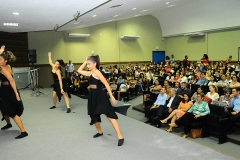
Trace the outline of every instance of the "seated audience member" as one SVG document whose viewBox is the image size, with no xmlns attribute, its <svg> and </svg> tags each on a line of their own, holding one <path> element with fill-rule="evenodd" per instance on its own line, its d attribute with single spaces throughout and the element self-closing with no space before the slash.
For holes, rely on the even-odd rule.
<svg viewBox="0 0 240 160">
<path fill-rule="evenodd" d="M 218 87 L 224 87 L 222 88 L 228 87 L 228 82 L 226 78 L 226 75 L 223 74 L 222 76 L 222 80 L 218 81 L 216 85 Z"/>
<path fill-rule="evenodd" d="M 229 111 L 228 110 L 230 107 L 230 103 L 232 99 L 231 95 L 231 91 L 232 90 L 228 89 L 224 91 L 224 95 L 220 96 L 219 101 L 224 103 L 223 107 L 224 106 L 225 107 L 225 111 Z"/>
<path fill-rule="evenodd" d="M 150 83 L 153 77 L 155 75 L 153 74 L 151 69 L 149 69 L 146 74 L 146 78 L 147 78 Z"/>
<path fill-rule="evenodd" d="M 198 85 L 202 86 L 203 85 L 207 85 L 208 81 L 207 77 L 206 79 L 205 77 L 205 73 L 201 73 L 201 76 L 197 82 Z"/>
<path fill-rule="evenodd" d="M 180 103 L 177 110 L 176 108 L 168 117 L 163 120 L 160 120 L 162 124 L 163 123 L 167 123 L 168 120 L 171 119 L 171 124 L 175 123 L 175 119 L 176 120 L 183 116 L 189 109 L 190 108 L 191 108 L 193 104 L 190 99 L 190 96 L 188 94 L 184 94 L 183 96 L 183 100 Z M 165 131 L 169 132 L 172 132 L 172 127 L 170 127 L 170 128 Z"/>
<path fill-rule="evenodd" d="M 171 86 L 170 86 L 168 81 L 166 79 L 164 82 L 164 86 L 163 86 L 166 90 L 166 94 L 169 95 L 171 88 Z"/>
<path fill-rule="evenodd" d="M 216 82 L 220 81 L 222 78 L 218 70 L 216 70 L 214 76 Z"/>
<path fill-rule="evenodd" d="M 172 82 L 172 81 L 174 77 L 173 77 L 171 72 L 167 73 L 168 76 L 164 79 L 167 81 Z"/>
<path fill-rule="evenodd" d="M 170 115 L 173 110 L 177 109 L 177 107 L 178 107 L 181 100 L 181 99 L 178 95 L 177 97 L 174 89 L 171 89 L 170 91 L 170 95 L 165 105 L 163 105 L 159 106 L 157 110 L 157 115 L 156 112 L 152 111 L 152 116 L 155 117 L 155 121 L 156 119 L 158 123 L 158 127 L 161 127 L 161 123 L 160 120 L 161 120 L 166 116 Z"/>
<path fill-rule="evenodd" d="M 157 99 L 151 107 L 148 107 L 148 105 L 145 109 L 145 117 L 149 118 L 148 119 L 145 123 L 150 123 L 150 121 L 153 125 L 152 117 L 151 112 L 152 114 L 151 110 L 157 110 L 158 107 L 164 105 L 165 105 L 167 98 L 167 96 L 165 88 L 164 89 L 163 87 L 158 95 Z"/>
<path fill-rule="evenodd" d="M 177 96 L 180 91 L 182 89 L 180 87 L 180 83 L 179 82 L 175 82 L 175 87 L 172 88 L 175 90 Z"/>
<path fill-rule="evenodd" d="M 197 100 L 197 95 L 204 92 L 203 91 L 203 90 L 201 86 L 199 86 L 196 92 L 192 95 L 191 100 L 194 102 L 198 101 Z"/>
<path fill-rule="evenodd" d="M 240 83 L 238 82 L 237 77 L 235 74 L 232 78 L 233 81 L 229 84 L 229 88 L 239 88 L 240 87 Z"/>
<path fill-rule="evenodd" d="M 157 98 L 158 94 L 159 94 L 162 87 L 159 83 L 159 82 L 158 78 L 156 81 L 155 79 L 155 85 L 153 85 L 149 87 L 149 92 L 151 93 L 147 94 L 143 94 L 143 102 L 144 100 L 143 104 L 143 108 L 145 108 L 145 101 L 150 100 L 150 99 L 155 101 Z"/>
<path fill-rule="evenodd" d="M 118 92 L 117 90 L 118 94 L 118 100 L 120 101 L 121 100 L 120 97 L 121 93 L 127 93 L 128 95 L 128 91 L 129 85 L 127 80 L 124 80 L 124 83 L 120 85 Z"/>
<path fill-rule="evenodd" d="M 81 97 L 82 96 L 87 92 L 88 92 L 88 88 L 89 84 L 88 81 L 88 77 L 86 76 L 80 76 L 80 90 L 79 88 L 80 92 Z"/>
<path fill-rule="evenodd" d="M 189 76 L 189 84 L 191 85 L 192 84 L 196 84 L 197 83 L 196 76 L 193 74 Z"/>
<path fill-rule="evenodd" d="M 230 135 L 233 131 L 233 128 L 236 122 L 239 121 L 240 117 L 240 95 L 239 91 L 240 93 L 240 88 L 233 88 L 232 91 L 233 97 L 231 102 L 230 103 L 230 107 L 233 108 L 233 111 L 230 111 L 226 112 L 226 116 L 229 117 L 233 117 L 230 120 L 230 122 L 228 130 L 228 131 Z"/>
<path fill-rule="evenodd" d="M 219 94 L 217 93 L 218 91 L 216 87 L 212 85 L 211 86 L 210 84 L 209 89 L 210 92 L 209 92 L 205 95 L 213 100 L 211 101 L 218 101 L 219 99 Z"/>
<path fill-rule="evenodd" d="M 197 100 L 194 104 L 182 117 L 175 121 L 177 122 L 174 123 L 172 123 L 171 122 L 170 127 L 178 127 L 178 125 L 182 124 L 184 128 L 184 135 L 181 137 L 186 138 L 190 132 L 191 127 L 190 124 L 195 122 L 196 123 L 200 123 L 204 120 L 202 120 L 203 116 L 210 114 L 210 110 L 207 102 L 203 101 L 203 99 L 205 95 L 202 93 L 197 95 Z"/>
<path fill-rule="evenodd" d="M 74 79 L 74 81 L 73 85 L 74 91 L 78 91 L 80 87 L 80 78 L 78 77 Z"/>
<path fill-rule="evenodd" d="M 124 83 L 124 79 L 123 79 L 122 75 L 119 75 L 117 82 L 118 87 L 119 86 Z"/>
<path fill-rule="evenodd" d="M 129 81 L 129 90 L 130 94 L 134 93 L 132 92 L 137 93 L 136 88 L 137 80 L 130 78 Z"/>
<path fill-rule="evenodd" d="M 112 89 L 112 93 L 115 97 L 116 93 L 115 93 L 117 89 L 117 85 L 115 80 L 114 79 L 110 85 L 111 91 Z"/>
<path fill-rule="evenodd" d="M 213 75 L 211 75 L 210 80 L 208 83 L 208 86 L 213 85 L 215 86 L 217 84 L 215 80 Z"/>
<path fill-rule="evenodd" d="M 226 79 L 229 85 L 232 81 L 232 80 L 230 72 L 226 73 Z"/>
<path fill-rule="evenodd" d="M 181 97 L 182 99 L 183 97 L 183 95 L 186 94 L 191 95 L 191 91 L 188 87 L 187 89 L 187 85 L 185 82 L 181 83 L 181 89 L 175 94 Z"/>
<path fill-rule="evenodd" d="M 181 83 L 185 82 L 184 83 L 188 84 L 188 78 L 187 78 L 185 73 L 183 73 L 180 75 L 180 79 L 179 82 Z"/>
<path fill-rule="evenodd" d="M 180 75 L 178 71 L 172 81 L 173 82 L 179 82 L 180 80 Z"/>
</svg>

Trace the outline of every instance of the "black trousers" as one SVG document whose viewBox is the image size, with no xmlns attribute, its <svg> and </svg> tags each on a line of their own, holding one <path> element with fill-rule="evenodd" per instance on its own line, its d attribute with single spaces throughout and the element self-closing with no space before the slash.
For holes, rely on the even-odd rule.
<svg viewBox="0 0 240 160">
<path fill-rule="evenodd" d="M 231 111 L 227 111 L 229 112 L 226 112 L 226 117 L 230 118 L 229 128 L 227 129 L 229 129 L 233 128 L 236 122 L 240 120 L 240 113 L 235 114 L 237 115 L 232 115 Z M 233 110 L 232 112 L 234 112 Z"/>
<path fill-rule="evenodd" d="M 191 127 L 191 123 L 201 123 L 203 122 L 203 118 L 205 117 L 201 117 L 201 116 L 197 118 L 194 118 L 194 114 L 192 113 L 186 112 L 182 117 L 175 121 L 177 122 L 174 122 L 178 125 L 183 125 L 184 129 L 184 134 L 188 135 L 186 134 L 190 133 Z"/>
<path fill-rule="evenodd" d="M 166 118 L 169 114 L 169 107 L 168 107 L 164 105 L 160 105 L 157 112 L 157 116 L 161 119 L 163 119 L 166 115 Z"/>
<path fill-rule="evenodd" d="M 151 120 L 152 120 L 152 117 L 156 117 L 157 115 L 158 108 L 152 108 L 151 110 L 149 109 L 153 106 L 146 106 L 145 109 L 145 117 L 146 117 Z"/>
</svg>

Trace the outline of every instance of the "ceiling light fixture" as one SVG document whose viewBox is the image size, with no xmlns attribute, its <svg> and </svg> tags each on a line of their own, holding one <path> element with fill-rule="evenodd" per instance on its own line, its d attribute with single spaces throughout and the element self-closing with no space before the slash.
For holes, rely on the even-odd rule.
<svg viewBox="0 0 240 160">
<path fill-rule="evenodd" d="M 13 12 L 13 15 L 19 15 L 19 13 L 17 12 Z"/>
<path fill-rule="evenodd" d="M 177 5 L 167 5 L 169 6 L 165 6 L 168 7 L 173 7 Z"/>
<path fill-rule="evenodd" d="M 91 17 L 96 17 L 98 15 L 94 15 Z"/>
<path fill-rule="evenodd" d="M 81 22 L 74 22 L 76 23 L 72 23 L 75 24 L 79 24 Z"/>
<path fill-rule="evenodd" d="M 136 8 L 132 8 L 132 10 L 136 10 Z"/>
<path fill-rule="evenodd" d="M 7 26 L 18 26 L 20 24 L 18 23 L 5 23 L 2 25 Z"/>
<path fill-rule="evenodd" d="M 118 17 L 120 15 L 113 15 L 115 16 L 111 16 L 114 17 Z"/>
<path fill-rule="evenodd" d="M 166 2 L 166 4 L 169 4 L 169 2 Z"/>
<path fill-rule="evenodd" d="M 138 12 L 145 12 L 150 10 L 148 9 L 144 10 Z"/>
<path fill-rule="evenodd" d="M 140 15 L 136 15 L 133 17 L 138 17 Z"/>
<path fill-rule="evenodd" d="M 115 20 L 113 19 L 109 20 L 105 21 L 107 22 L 110 22 Z"/>
<path fill-rule="evenodd" d="M 79 25 L 81 26 L 76 26 L 79 27 L 85 27 L 85 25 Z"/>
</svg>

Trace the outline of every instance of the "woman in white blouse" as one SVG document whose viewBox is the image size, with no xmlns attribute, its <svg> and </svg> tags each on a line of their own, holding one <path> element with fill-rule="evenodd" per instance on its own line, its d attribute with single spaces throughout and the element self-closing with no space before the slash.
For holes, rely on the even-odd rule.
<svg viewBox="0 0 240 160">
<path fill-rule="evenodd" d="M 219 97 L 219 93 L 218 95 L 216 86 L 212 85 L 210 85 L 209 88 L 210 92 L 209 92 L 205 95 L 213 100 L 211 101 L 218 101 Z"/>
</svg>

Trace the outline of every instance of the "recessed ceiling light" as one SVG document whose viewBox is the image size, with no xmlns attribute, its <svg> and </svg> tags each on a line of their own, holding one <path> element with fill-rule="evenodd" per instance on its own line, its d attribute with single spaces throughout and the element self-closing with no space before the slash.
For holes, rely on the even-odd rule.
<svg viewBox="0 0 240 160">
<path fill-rule="evenodd" d="M 13 12 L 14 15 L 19 15 L 19 13 L 17 12 Z"/>
<path fill-rule="evenodd" d="M 136 15 L 133 17 L 138 17 L 140 15 Z"/>
<path fill-rule="evenodd" d="M 75 22 L 72 24 L 79 24 L 81 22 Z"/>
<path fill-rule="evenodd" d="M 105 21 L 107 22 L 110 22 L 115 20 L 113 19 L 109 20 Z"/>
<path fill-rule="evenodd" d="M 136 10 L 136 8 L 132 8 L 132 10 Z"/>
<path fill-rule="evenodd" d="M 168 7 L 173 7 L 177 5 L 167 5 L 169 6 L 165 6 Z"/>
<path fill-rule="evenodd" d="M 118 17 L 120 15 L 113 15 L 115 16 L 111 16 L 114 17 Z"/>
<path fill-rule="evenodd" d="M 166 2 L 166 4 L 169 4 L 169 2 Z"/>
<path fill-rule="evenodd" d="M 138 12 L 145 12 L 150 10 L 148 9 L 144 10 Z"/>
<path fill-rule="evenodd" d="M 98 15 L 94 15 L 91 17 L 96 17 Z"/>
<path fill-rule="evenodd" d="M 4 23 L 4 26 L 18 26 L 20 24 L 18 23 Z"/>
</svg>

